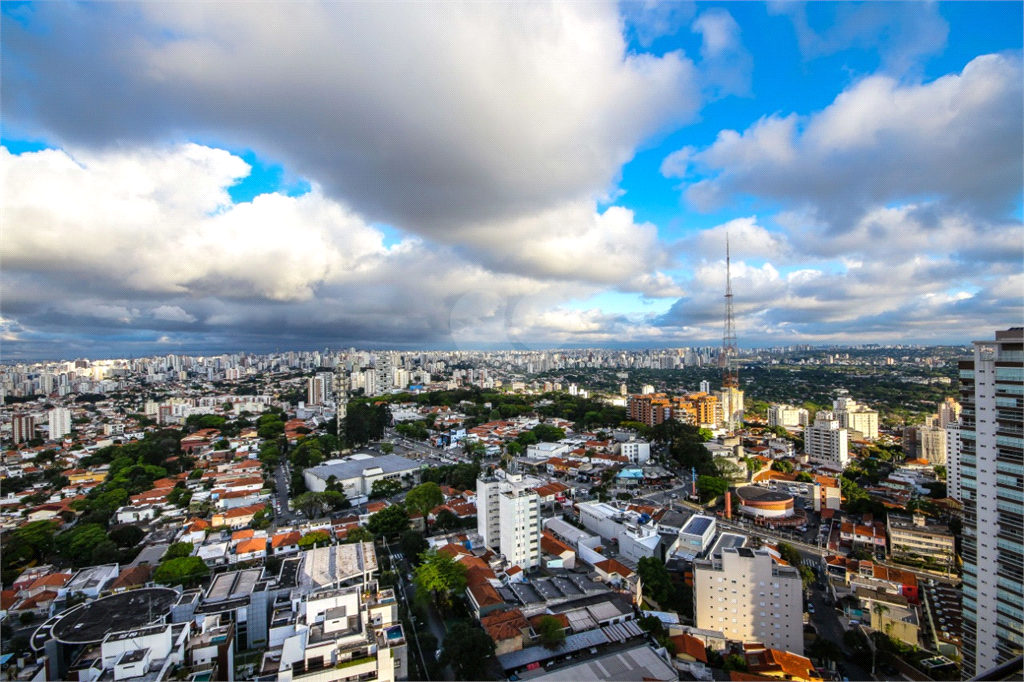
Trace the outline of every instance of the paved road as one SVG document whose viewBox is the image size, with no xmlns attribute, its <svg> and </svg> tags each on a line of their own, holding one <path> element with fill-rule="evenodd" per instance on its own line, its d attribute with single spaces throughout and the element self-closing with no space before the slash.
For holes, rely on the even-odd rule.
<svg viewBox="0 0 1024 682">
<path fill-rule="evenodd" d="M 289 492 L 290 476 L 286 464 L 283 463 L 275 469 L 276 496 L 280 511 L 276 518 L 277 525 L 284 525 L 295 520 L 295 515 L 289 508 Z"/>
</svg>

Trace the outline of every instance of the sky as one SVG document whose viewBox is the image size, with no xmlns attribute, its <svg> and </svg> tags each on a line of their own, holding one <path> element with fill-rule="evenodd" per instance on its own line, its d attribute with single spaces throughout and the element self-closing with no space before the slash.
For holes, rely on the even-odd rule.
<svg viewBox="0 0 1024 682">
<path fill-rule="evenodd" d="M 0 11 L 0 360 L 331 348 L 458 349 L 697 346 L 722 343 L 727 239 L 739 345 L 962 343 L 1024 322 L 1024 103 L 1021 2 L 924 3 L 300 2 L 260 4 L 206 3 L 2 3 Z"/>
</svg>

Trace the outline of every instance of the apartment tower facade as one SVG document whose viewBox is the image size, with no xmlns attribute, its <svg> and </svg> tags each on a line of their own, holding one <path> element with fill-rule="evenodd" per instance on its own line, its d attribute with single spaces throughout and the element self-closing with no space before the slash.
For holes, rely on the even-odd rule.
<svg viewBox="0 0 1024 682">
<path fill-rule="evenodd" d="M 1015 328 L 996 332 L 994 341 L 974 341 L 974 358 L 959 362 L 962 411 L 960 433 L 959 482 L 964 511 L 963 536 L 963 675 L 967 678 L 1020 654 L 1024 643 L 1024 413 L 1024 329 Z"/>
</svg>

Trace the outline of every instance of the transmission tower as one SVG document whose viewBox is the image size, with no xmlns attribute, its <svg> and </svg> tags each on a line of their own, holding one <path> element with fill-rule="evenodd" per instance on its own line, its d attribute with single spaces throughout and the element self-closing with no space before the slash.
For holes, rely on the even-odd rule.
<svg viewBox="0 0 1024 682">
<path fill-rule="evenodd" d="M 722 388 L 735 388 L 739 387 L 738 370 L 733 359 L 737 356 L 737 342 L 735 330 L 733 299 L 733 294 L 731 286 L 731 269 L 728 234 L 727 237 L 727 277 L 725 299 L 725 317 L 722 349 L 719 358 L 719 364 L 722 369 Z"/>
</svg>

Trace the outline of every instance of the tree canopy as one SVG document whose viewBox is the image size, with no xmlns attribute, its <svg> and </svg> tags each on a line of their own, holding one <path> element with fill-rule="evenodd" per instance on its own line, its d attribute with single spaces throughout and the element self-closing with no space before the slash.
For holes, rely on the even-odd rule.
<svg viewBox="0 0 1024 682">
<path fill-rule="evenodd" d="M 163 562 L 156 570 L 153 577 L 155 582 L 165 585 L 175 585 L 179 584 L 187 586 L 197 584 L 209 574 L 209 569 L 200 557 L 187 557 L 176 558 Z"/>
<path fill-rule="evenodd" d="M 410 523 L 409 516 L 405 509 L 400 505 L 392 505 L 370 516 L 367 526 L 370 531 L 376 535 L 382 535 L 386 537 L 396 536 L 409 528 Z"/>
<path fill-rule="evenodd" d="M 564 641 L 566 636 L 561 622 L 556 618 L 552 616 L 544 616 L 538 619 L 536 628 L 539 641 L 544 647 L 551 649 L 557 649 Z"/>
<path fill-rule="evenodd" d="M 306 534 L 300 538 L 297 544 L 301 549 L 306 550 L 318 545 L 324 545 L 330 542 L 330 533 L 325 530 L 317 530 Z"/>
<path fill-rule="evenodd" d="M 459 620 L 454 623 L 445 636 L 442 647 L 442 653 L 439 663 L 443 665 L 452 664 L 458 680 L 478 680 L 487 679 L 490 664 L 496 649 L 495 643 L 487 633 L 466 620 Z"/>
<path fill-rule="evenodd" d="M 195 551 L 195 546 L 190 542 L 176 542 L 169 546 L 160 561 L 167 561 L 180 558 L 189 557 Z"/>
<path fill-rule="evenodd" d="M 449 604 L 453 595 L 461 593 L 465 590 L 467 582 L 465 566 L 447 554 L 429 550 L 423 557 L 423 561 L 414 571 L 414 582 L 419 596 L 432 593 L 441 604 Z"/>
<path fill-rule="evenodd" d="M 438 484 L 434 482 L 427 482 L 419 485 L 414 488 L 406 495 L 405 504 L 410 511 L 417 512 L 426 517 L 428 513 L 436 507 L 444 503 L 444 496 Z"/>
</svg>

